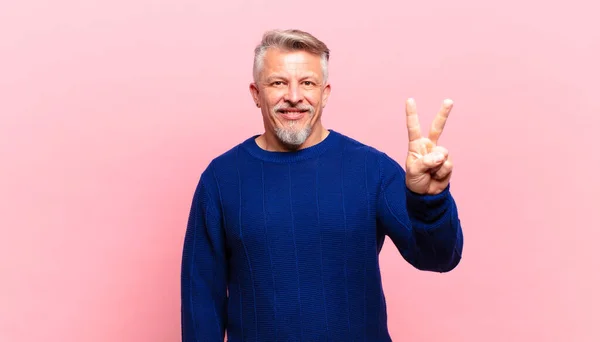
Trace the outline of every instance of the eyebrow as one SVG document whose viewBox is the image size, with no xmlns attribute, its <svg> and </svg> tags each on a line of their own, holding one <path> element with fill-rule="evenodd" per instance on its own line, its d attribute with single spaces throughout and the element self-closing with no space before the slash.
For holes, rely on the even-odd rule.
<svg viewBox="0 0 600 342">
<path fill-rule="evenodd" d="M 268 76 L 266 79 L 267 82 L 270 82 L 279 79 L 287 79 L 289 78 L 285 76 L 280 74 L 275 74 Z M 305 79 L 309 78 L 318 79 L 318 74 L 314 73 L 315 72 L 311 72 L 300 76 L 299 79 Z"/>
</svg>

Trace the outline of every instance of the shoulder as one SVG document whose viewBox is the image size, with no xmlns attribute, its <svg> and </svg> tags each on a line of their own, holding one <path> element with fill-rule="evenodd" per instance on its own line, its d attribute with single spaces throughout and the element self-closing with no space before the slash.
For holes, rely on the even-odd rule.
<svg viewBox="0 0 600 342">
<path fill-rule="evenodd" d="M 385 152 L 373 146 L 359 140 L 355 138 L 349 136 L 342 133 L 335 132 L 340 135 L 341 139 L 343 142 L 343 148 L 345 152 L 362 154 L 370 158 L 375 162 L 383 167 L 395 166 L 399 166 L 399 164 Z"/>
<path fill-rule="evenodd" d="M 217 155 L 211 159 L 205 171 L 203 172 L 207 173 L 211 172 L 216 174 L 220 174 L 225 173 L 237 164 L 241 154 L 245 155 L 245 151 L 244 147 L 249 145 L 257 136 L 251 136 Z"/>
<path fill-rule="evenodd" d="M 393 158 L 387 153 L 375 147 L 348 136 L 341 133 L 337 133 L 342 137 L 344 153 L 351 158 L 358 156 L 364 157 L 365 161 L 372 170 L 378 173 L 379 178 L 383 180 L 400 176 L 402 177 L 405 173 L 404 168 Z"/>
<path fill-rule="evenodd" d="M 237 177 L 236 168 L 241 150 L 244 144 L 246 144 L 252 138 L 248 138 L 211 158 L 204 170 L 202 170 L 200 174 L 199 185 L 206 187 L 212 192 L 219 192 L 219 182 L 228 181 L 228 178 Z"/>
<path fill-rule="evenodd" d="M 376 148 L 361 141 L 338 131 L 333 131 L 332 129 L 332 133 L 338 135 L 340 140 L 343 143 L 340 145 L 344 150 L 345 152 L 356 153 L 361 153 L 367 155 L 378 157 L 383 153 Z"/>
</svg>

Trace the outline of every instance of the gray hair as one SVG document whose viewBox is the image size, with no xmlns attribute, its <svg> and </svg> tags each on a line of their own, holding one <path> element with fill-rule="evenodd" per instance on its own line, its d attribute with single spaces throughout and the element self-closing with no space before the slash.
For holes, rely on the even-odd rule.
<svg viewBox="0 0 600 342">
<path fill-rule="evenodd" d="M 269 48 L 275 48 L 287 51 L 305 51 L 320 56 L 323 76 L 323 84 L 327 83 L 328 75 L 328 64 L 330 51 L 326 44 L 307 32 L 295 29 L 287 30 L 271 30 L 264 33 L 261 43 L 255 48 L 254 55 L 254 61 L 253 72 L 254 82 L 258 81 L 260 72 L 263 66 L 265 54 Z"/>
</svg>

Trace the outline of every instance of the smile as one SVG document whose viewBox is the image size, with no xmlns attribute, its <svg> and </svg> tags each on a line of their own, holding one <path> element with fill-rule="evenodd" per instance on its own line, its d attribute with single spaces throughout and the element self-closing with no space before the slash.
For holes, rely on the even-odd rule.
<svg viewBox="0 0 600 342">
<path fill-rule="evenodd" d="M 284 119 L 289 120 L 298 120 L 304 117 L 305 114 L 308 113 L 308 110 L 281 110 L 278 112 Z"/>
</svg>

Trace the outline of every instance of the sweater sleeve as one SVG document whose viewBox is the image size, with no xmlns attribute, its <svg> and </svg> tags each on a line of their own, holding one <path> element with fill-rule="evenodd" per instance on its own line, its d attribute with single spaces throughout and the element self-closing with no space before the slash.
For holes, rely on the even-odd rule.
<svg viewBox="0 0 600 342">
<path fill-rule="evenodd" d="M 450 186 L 437 195 L 421 195 L 413 192 L 408 189 L 405 182 L 405 172 L 398 163 L 383 153 L 380 162 L 381 187 L 378 202 L 378 224 L 380 228 L 393 242 L 405 260 L 419 270 L 439 272 L 448 272 L 455 268 L 461 260 L 463 245 L 463 234 L 456 204 L 450 192 Z"/>
<path fill-rule="evenodd" d="M 213 176 L 206 171 L 202 176 L 193 197 L 183 247 L 181 274 L 181 296 L 182 342 L 223 341 L 226 328 L 227 288 L 227 263 L 224 230 L 222 226 L 221 212 L 217 207 L 218 200 L 213 196 L 214 192 L 212 184 Z"/>
</svg>

